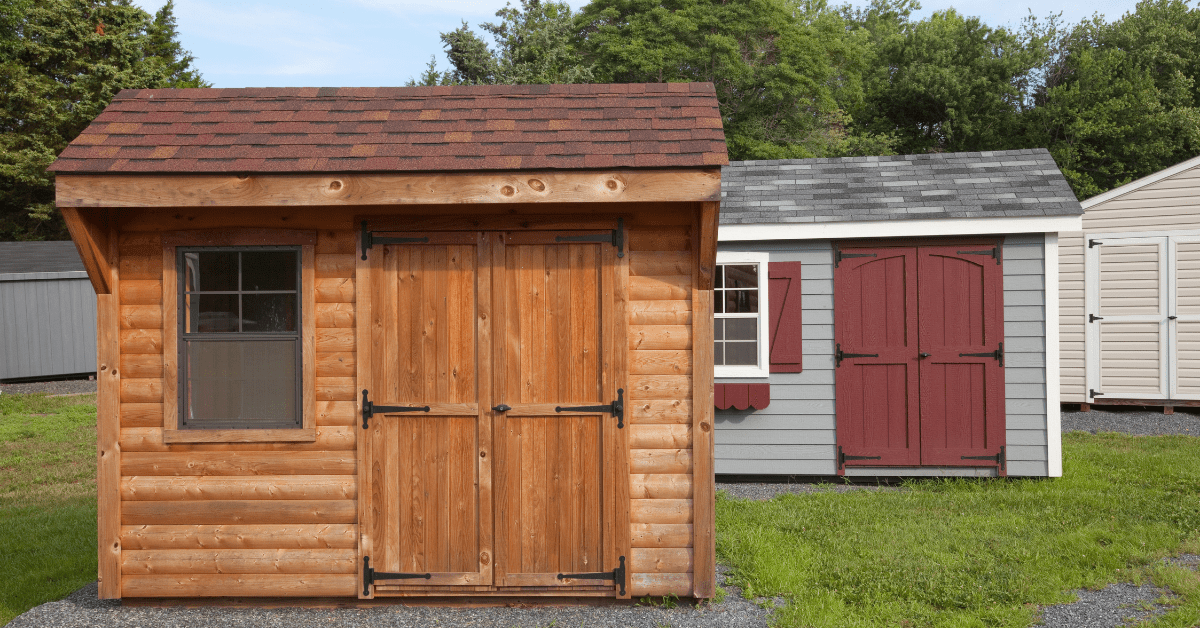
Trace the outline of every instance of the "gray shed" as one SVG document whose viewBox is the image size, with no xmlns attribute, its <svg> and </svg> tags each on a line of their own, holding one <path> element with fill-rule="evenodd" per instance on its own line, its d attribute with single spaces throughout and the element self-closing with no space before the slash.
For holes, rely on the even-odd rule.
<svg viewBox="0 0 1200 628">
<path fill-rule="evenodd" d="M 723 169 L 715 326 L 716 474 L 729 475 L 985 476 L 990 475 L 1058 476 L 1062 473 L 1058 383 L 1057 233 L 1079 230 L 1081 208 L 1047 150 L 1014 151 L 857 158 L 735 162 Z"/>
<path fill-rule="evenodd" d="M 0 242 L 0 380 L 48 378 L 94 373 L 96 368 L 96 298 L 73 241 L 56 242 Z"/>
</svg>

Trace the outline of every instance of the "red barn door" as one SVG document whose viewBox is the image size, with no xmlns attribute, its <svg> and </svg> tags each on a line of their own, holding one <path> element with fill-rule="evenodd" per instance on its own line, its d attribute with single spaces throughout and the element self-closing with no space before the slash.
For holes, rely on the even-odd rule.
<svg viewBox="0 0 1200 628">
<path fill-rule="evenodd" d="M 848 248 L 835 251 L 835 361 L 838 461 L 839 474 L 848 466 L 1001 466 L 1004 430 L 1002 273 L 997 243 L 967 245 Z"/>
<path fill-rule="evenodd" d="M 844 464 L 875 466 L 912 466 L 920 463 L 920 434 L 918 420 L 917 248 L 858 249 L 845 253 L 835 272 L 836 409 L 839 457 Z"/>
<path fill-rule="evenodd" d="M 1002 274 L 998 259 L 988 255 L 996 246 L 920 247 L 918 260 L 920 313 L 919 342 L 922 353 L 930 355 L 921 360 L 921 460 L 924 465 L 951 466 L 979 466 L 994 461 L 1005 441 L 1002 354 L 1003 327 Z"/>
</svg>

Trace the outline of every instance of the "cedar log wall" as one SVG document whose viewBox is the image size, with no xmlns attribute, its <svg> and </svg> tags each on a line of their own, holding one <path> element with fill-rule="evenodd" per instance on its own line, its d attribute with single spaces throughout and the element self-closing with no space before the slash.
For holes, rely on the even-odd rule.
<svg viewBox="0 0 1200 628">
<path fill-rule="evenodd" d="M 118 210 L 119 234 L 120 487 L 100 486 L 101 502 L 120 490 L 120 586 L 113 597 L 270 596 L 356 596 L 361 587 L 358 577 L 356 442 L 355 285 L 356 230 L 350 229 L 350 210 L 313 208 L 197 209 L 181 210 Z M 272 226 L 318 230 L 315 259 L 316 335 L 316 441 L 312 443 L 163 444 L 163 373 L 162 232 L 203 228 Z M 693 431 L 712 425 L 693 426 L 692 310 L 694 298 L 712 298 L 709 291 L 694 292 L 697 221 L 702 212 L 693 204 L 622 206 L 619 211 L 637 210 L 629 220 L 629 423 L 631 520 L 630 595 L 692 595 L 703 583 L 694 582 Z M 711 567 L 701 568 L 701 578 L 711 578 Z M 545 207 L 528 207 L 529 213 L 545 213 Z"/>
</svg>

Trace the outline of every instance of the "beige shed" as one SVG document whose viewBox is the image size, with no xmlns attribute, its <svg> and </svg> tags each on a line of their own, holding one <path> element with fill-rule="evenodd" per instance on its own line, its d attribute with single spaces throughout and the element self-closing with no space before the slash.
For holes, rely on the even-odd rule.
<svg viewBox="0 0 1200 628">
<path fill-rule="evenodd" d="M 1200 405 L 1200 155 L 1164 170 L 1083 201 L 1082 232 L 1060 234 L 1061 370 L 1061 401 L 1087 404 L 1160 405 L 1167 411 L 1178 405 Z"/>
</svg>

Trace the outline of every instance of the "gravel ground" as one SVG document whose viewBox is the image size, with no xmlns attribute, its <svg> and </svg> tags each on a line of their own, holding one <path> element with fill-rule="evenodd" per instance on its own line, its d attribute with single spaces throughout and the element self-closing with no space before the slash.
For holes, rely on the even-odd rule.
<svg viewBox="0 0 1200 628">
<path fill-rule="evenodd" d="M 129 628 L 175 628 L 185 626 L 219 626 L 226 628 L 420 628 L 442 626 L 453 627 L 536 628 L 712 628 L 766 628 L 771 600 L 761 605 L 742 598 L 737 588 L 726 586 L 728 594 L 722 603 L 702 606 L 681 603 L 673 608 L 652 605 L 622 606 L 510 607 L 454 608 L 393 606 L 357 609 L 255 608 L 161 608 L 122 606 L 118 601 L 97 601 L 97 588 L 94 582 L 62 600 L 38 606 L 15 619 L 8 628 L 89 628 L 99 626 Z M 724 586 L 724 570 L 719 570 L 718 582 Z"/>
<path fill-rule="evenodd" d="M 52 381 L 6 384 L 0 383 L 0 394 L 48 393 L 54 395 L 93 393 L 97 392 L 97 382 L 93 380 L 78 379 L 74 380 L 60 380 Z"/>
<path fill-rule="evenodd" d="M 1144 621 L 1167 612 L 1169 607 L 1154 603 L 1159 598 L 1170 593 L 1149 583 L 1138 586 L 1127 583 L 1116 583 L 1097 591 L 1080 590 L 1076 592 L 1079 598 L 1077 602 L 1049 606 L 1042 609 L 1042 624 L 1054 628 L 1114 628 L 1138 621 Z"/>
<path fill-rule="evenodd" d="M 1176 434 L 1200 436 L 1200 408 L 1176 408 L 1174 414 L 1168 415 L 1163 414 L 1161 409 L 1151 410 L 1138 406 L 1109 406 L 1102 409 L 1094 408 L 1088 412 L 1062 411 L 1062 431 L 1083 431 L 1093 433 L 1108 431 L 1140 435 L 1171 435 Z"/>
<path fill-rule="evenodd" d="M 765 501 L 784 494 L 808 494 L 820 492 L 832 492 L 841 493 L 857 491 L 903 490 L 903 487 L 896 485 L 858 484 L 848 484 L 839 480 L 835 481 L 807 483 L 716 483 L 716 491 L 724 490 L 730 498 L 744 500 Z"/>
</svg>

